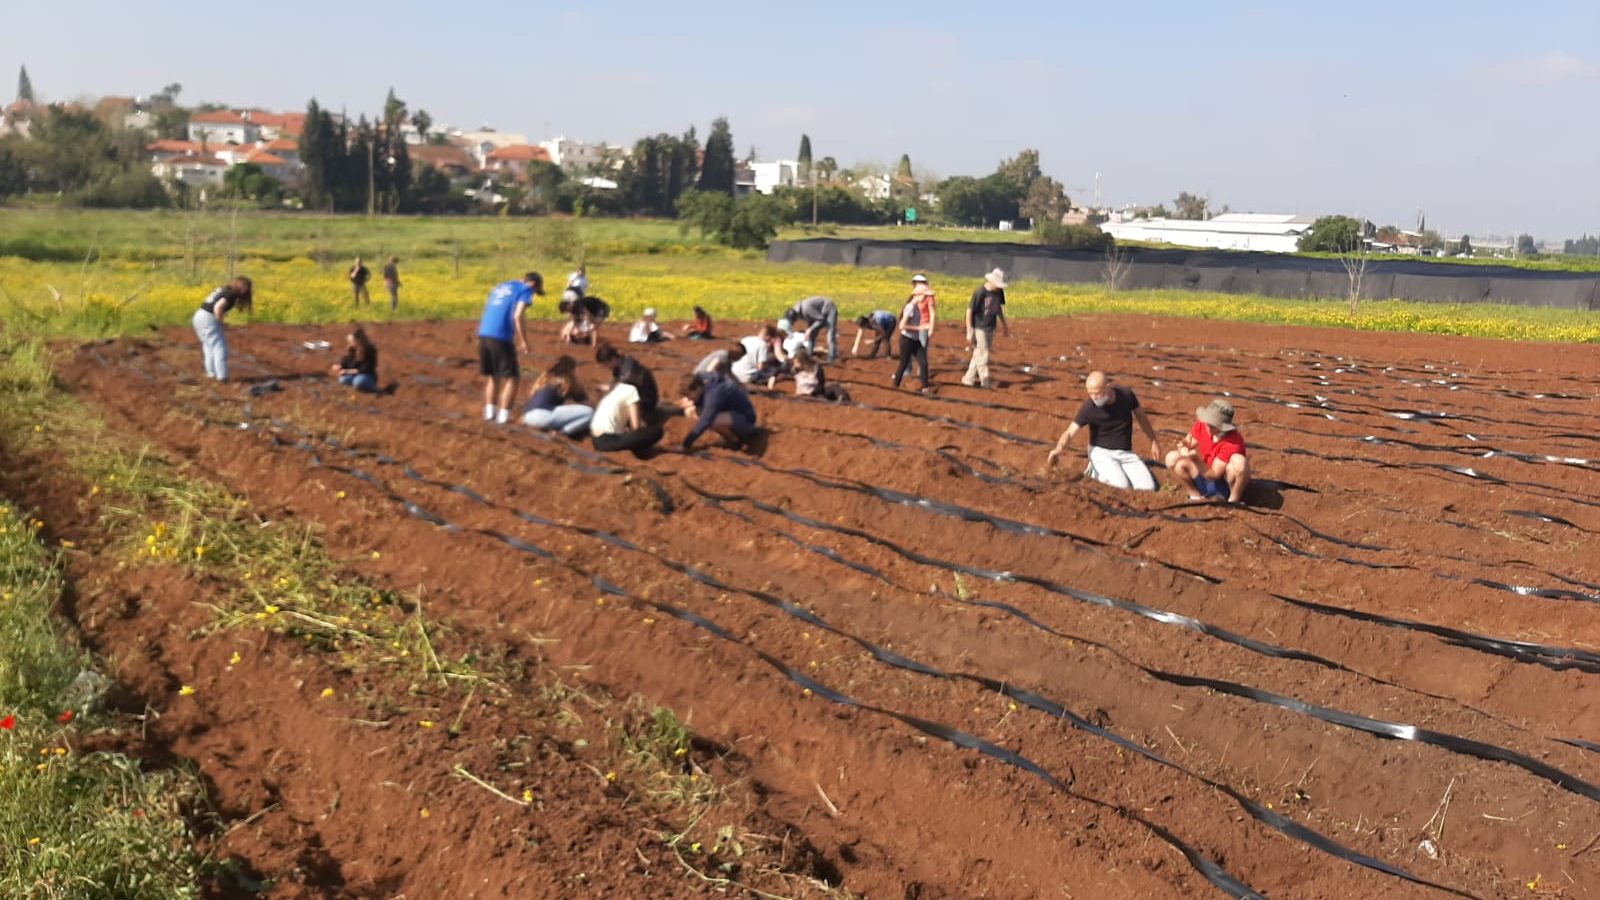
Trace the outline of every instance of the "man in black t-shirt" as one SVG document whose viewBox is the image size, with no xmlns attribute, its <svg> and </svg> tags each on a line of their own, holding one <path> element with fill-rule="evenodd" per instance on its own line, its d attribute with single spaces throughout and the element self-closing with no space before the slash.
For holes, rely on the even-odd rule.
<svg viewBox="0 0 1600 900">
<path fill-rule="evenodd" d="M 1132 450 L 1133 426 L 1135 420 L 1149 440 L 1152 458 L 1160 458 L 1160 448 L 1156 434 L 1132 389 L 1115 384 L 1103 372 L 1094 371 L 1085 379 L 1085 388 L 1088 396 L 1048 457 L 1048 464 L 1053 466 L 1081 427 L 1090 429 L 1088 457 L 1091 475 L 1101 482 L 1121 489 L 1156 490 L 1155 481 L 1147 466 Z"/>
<path fill-rule="evenodd" d="M 367 284 L 370 278 L 370 270 L 364 265 L 362 258 L 358 256 L 348 274 L 348 279 L 352 286 L 354 303 L 358 308 L 364 299 L 366 303 L 371 304 L 371 299 Z"/>
<path fill-rule="evenodd" d="M 989 369 L 989 363 L 996 327 L 1002 328 L 1008 340 L 1011 334 L 1004 312 L 1006 286 L 1004 272 L 997 268 L 986 275 L 984 283 L 974 290 L 966 316 L 967 343 L 972 352 L 969 368 L 962 378 L 963 385 L 987 388 L 992 384 Z"/>
</svg>

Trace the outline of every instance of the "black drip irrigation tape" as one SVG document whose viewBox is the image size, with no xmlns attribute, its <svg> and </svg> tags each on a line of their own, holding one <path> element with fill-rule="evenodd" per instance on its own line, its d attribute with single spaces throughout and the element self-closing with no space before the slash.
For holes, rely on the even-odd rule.
<svg viewBox="0 0 1600 900">
<path fill-rule="evenodd" d="M 960 748 L 976 751 L 1039 778 L 1054 790 L 1137 822 L 1180 852 L 1207 881 L 1234 898 L 1259 898 L 1263 896 L 1172 833 L 1134 811 L 1075 792 L 1071 787 L 1072 775 L 1065 781 L 1025 756 L 961 730 L 934 721 L 869 704 L 827 686 L 702 615 L 677 606 L 633 594 L 619 586 L 562 559 L 535 544 L 485 529 L 474 529 L 455 525 L 398 494 L 376 477 L 362 470 L 322 462 L 311 443 L 302 440 L 280 444 L 309 452 L 313 464 L 346 474 L 373 485 L 414 517 L 451 532 L 481 534 L 561 566 L 587 579 L 600 591 L 658 611 L 746 649 L 809 694 L 835 704 L 888 717 Z M 937 677 L 950 678 L 941 671 L 882 650 L 880 661 Z M 800 614 L 801 620 L 820 628 L 835 631 L 818 618 L 791 604 L 784 611 Z M 1397 869 L 1390 874 L 1456 894 L 1460 892 L 1422 880 Z M 615 535 L 606 534 L 616 546 L 646 552 Z M 521 513 L 524 519 L 558 528 L 563 526 Z M 1284 833 L 1299 836 L 1293 829 L 1303 828 L 1284 819 Z M 694 579 L 715 587 L 717 581 L 703 577 Z M 1376 860 L 1380 872 L 1393 867 Z M 1356 862 L 1367 858 L 1347 850 Z"/>
<path fill-rule="evenodd" d="M 608 531 L 555 522 L 536 515 L 495 504 L 466 487 L 428 479 L 401 463 L 409 478 L 465 496 L 481 504 L 506 510 L 532 524 L 578 533 L 651 558 L 690 579 L 717 590 L 743 594 L 811 626 L 852 641 L 887 666 L 938 679 L 970 682 L 998 693 L 1225 793 L 1251 816 L 1268 827 L 1341 860 L 1411 882 L 1461 896 L 1472 895 L 1413 875 L 1401 868 L 1352 849 L 1264 807 L 1228 785 L 1199 774 L 1088 720 L 1047 697 L 980 674 L 944 671 L 896 653 L 836 627 L 794 603 L 763 591 L 741 588 L 647 550 Z M 890 717 L 961 748 L 974 750 L 1033 774 L 1060 791 L 1131 818 L 1162 836 L 1220 889 L 1232 885 L 1245 892 L 1233 896 L 1259 896 L 1173 835 L 1127 809 L 1075 793 L 1055 775 L 1020 754 L 940 723 L 871 705 L 829 688 L 696 613 L 641 597 L 563 561 L 534 544 L 496 531 L 454 525 L 403 497 L 368 471 L 323 462 L 310 443 L 303 440 L 287 445 L 310 452 L 312 463 L 368 482 L 415 517 L 451 532 L 480 534 L 561 565 L 589 578 L 601 590 L 651 607 L 749 649 L 798 685 L 829 701 Z M 1512 751 L 1495 748 L 1502 755 L 1491 758 L 1514 762 L 1522 757 Z M 1328 713 L 1355 721 L 1377 721 L 1333 710 Z M 1258 691 L 1243 685 L 1230 685 L 1243 696 Z M 1548 766 L 1570 782 L 1584 783 Z M 1442 734 L 1445 739 L 1474 743 Z"/>
<path fill-rule="evenodd" d="M 813 519 L 744 495 L 726 495 L 710 492 L 683 479 L 684 486 L 720 510 L 754 524 L 752 519 L 726 507 L 725 503 L 742 502 L 761 511 L 809 528 L 856 538 L 890 551 L 916 564 L 1000 583 L 1022 583 L 1077 600 L 1136 614 L 1164 624 L 1174 624 L 1269 657 L 1309 662 L 1332 670 L 1345 672 L 1384 686 L 1418 693 L 1444 702 L 1461 703 L 1455 698 L 1419 691 L 1318 656 L 1247 639 L 1248 644 L 1232 640 L 1238 635 L 1179 614 L 1150 608 L 1128 601 L 1122 601 L 1041 579 L 979 569 L 922 554 L 861 530 Z M 977 601 L 936 591 L 935 595 L 954 602 L 996 609 L 1050 635 L 1080 641 L 1107 650 L 1135 667 L 1161 678 L 1171 673 L 1144 667 L 1112 648 L 1080 636 L 1064 634 L 1012 605 L 989 601 Z M 842 557 L 835 551 L 810 545 L 792 534 L 775 529 L 768 529 L 795 544 L 902 590 L 917 591 L 899 584 L 880 571 Z M 1475 713 L 1517 730 L 1522 728 L 1469 705 L 1461 704 Z M 1299 601 L 1273 594 L 1275 598 L 1301 606 Z M 1454 632 L 1484 641 L 1491 639 Z M 1241 685 L 1239 690 L 1254 690 Z"/>
</svg>

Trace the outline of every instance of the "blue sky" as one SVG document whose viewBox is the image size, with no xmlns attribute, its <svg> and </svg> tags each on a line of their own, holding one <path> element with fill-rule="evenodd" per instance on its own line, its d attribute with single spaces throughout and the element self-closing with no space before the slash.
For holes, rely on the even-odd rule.
<svg viewBox="0 0 1600 900">
<path fill-rule="evenodd" d="M 1526 231 L 1547 240 L 1600 230 L 1600 4 L 1537 2 L 1367 5 L 1267 3 L 817 2 L 766 6 L 750 2 L 430 3 L 280 2 L 249 5 L 90 1 L 11 5 L 0 41 L 4 94 L 21 63 L 44 99 L 151 92 L 170 81 L 183 83 L 185 99 L 300 110 L 310 96 L 353 113 L 378 108 L 388 87 L 442 123 L 629 143 L 639 136 L 729 117 L 741 156 L 753 144 L 765 158 L 793 157 L 801 132 L 809 133 L 818 156 L 892 164 L 902 152 L 937 175 L 989 172 L 1001 158 L 1031 146 L 1074 196 L 1088 196 L 1099 171 L 1105 202 L 1159 203 L 1186 189 L 1241 211 L 1359 214 L 1409 227 L 1423 209 L 1430 225 L 1451 234 Z"/>
</svg>

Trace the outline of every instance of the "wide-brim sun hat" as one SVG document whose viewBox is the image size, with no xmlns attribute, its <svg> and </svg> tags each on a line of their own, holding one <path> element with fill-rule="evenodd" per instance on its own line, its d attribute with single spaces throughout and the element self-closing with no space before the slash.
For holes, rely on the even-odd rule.
<svg viewBox="0 0 1600 900">
<path fill-rule="evenodd" d="M 657 310 L 654 308 L 645 308 L 642 314 L 644 318 L 655 318 L 657 314 Z"/>
<path fill-rule="evenodd" d="M 994 287 L 1002 290 L 1007 287 L 1003 270 L 999 268 L 995 268 L 985 276 L 986 282 Z"/>
<path fill-rule="evenodd" d="M 1196 419 L 1222 432 L 1230 432 L 1236 430 L 1233 420 L 1235 410 L 1230 402 L 1220 399 L 1216 399 L 1196 409 Z"/>
<path fill-rule="evenodd" d="M 929 280 L 924 274 L 918 273 L 911 278 L 912 283 L 916 283 L 927 284 Z"/>
</svg>

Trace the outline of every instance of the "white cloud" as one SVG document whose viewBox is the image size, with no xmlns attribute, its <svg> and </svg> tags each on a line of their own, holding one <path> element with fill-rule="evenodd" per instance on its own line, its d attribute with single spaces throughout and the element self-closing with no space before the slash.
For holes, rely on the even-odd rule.
<svg viewBox="0 0 1600 900">
<path fill-rule="evenodd" d="M 1548 87 L 1569 82 L 1600 80 L 1600 66 L 1562 50 L 1552 50 L 1540 54 L 1501 61 L 1490 66 L 1485 71 L 1485 77 L 1492 82 L 1528 87 Z"/>
</svg>

